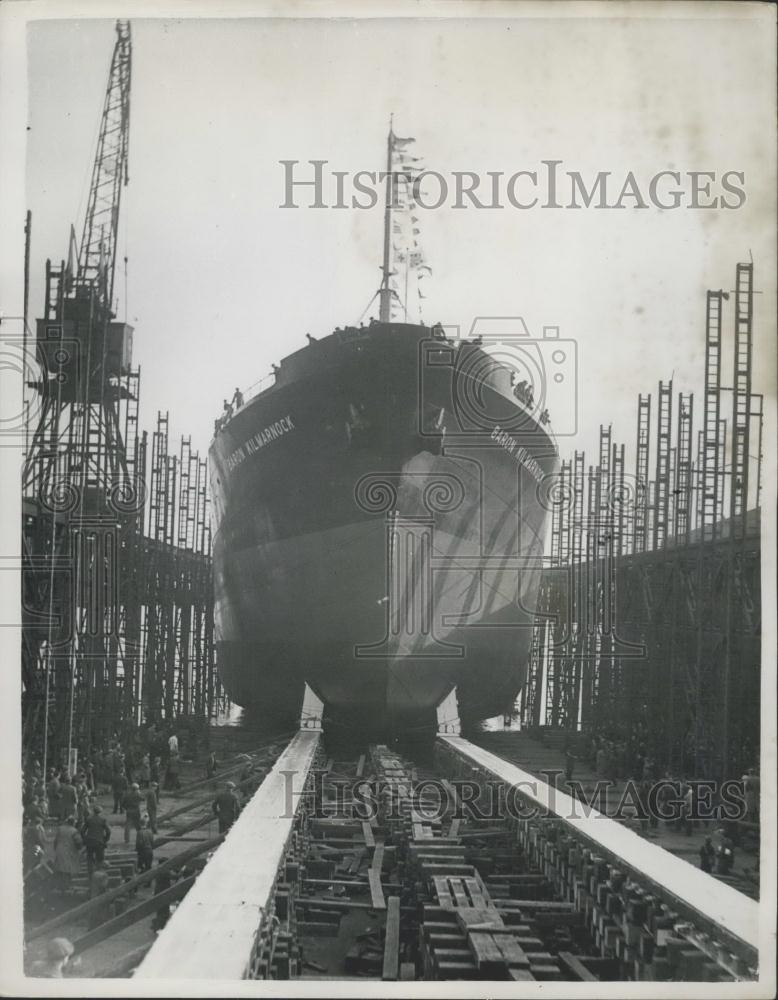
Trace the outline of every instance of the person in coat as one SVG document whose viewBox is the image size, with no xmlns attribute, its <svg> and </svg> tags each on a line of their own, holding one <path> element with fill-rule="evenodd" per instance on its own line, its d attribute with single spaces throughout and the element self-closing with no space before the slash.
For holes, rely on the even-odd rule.
<svg viewBox="0 0 778 1000">
<path fill-rule="evenodd" d="M 133 782 L 124 797 L 123 803 L 125 812 L 124 840 L 125 844 L 129 844 L 130 840 L 130 829 L 137 831 L 140 827 L 142 797 L 140 792 L 138 783 Z"/>
<path fill-rule="evenodd" d="M 242 807 L 235 791 L 235 783 L 229 780 L 223 790 L 213 801 L 212 808 L 218 819 L 219 833 L 226 833 L 231 827 L 237 818 Z"/>
<path fill-rule="evenodd" d="M 58 771 L 52 770 L 46 791 L 50 815 L 57 819 L 61 819 L 60 806 L 60 799 L 61 785 Z"/>
<path fill-rule="evenodd" d="M 139 783 L 142 788 L 147 788 L 151 780 L 151 765 L 149 753 L 145 753 L 142 758 L 139 773 Z"/>
<path fill-rule="evenodd" d="M 60 792 L 60 816 L 63 817 L 75 816 L 77 812 L 77 792 L 69 774 L 65 774 L 61 779 Z"/>
<path fill-rule="evenodd" d="M 94 804 L 90 815 L 82 828 L 82 836 L 85 844 L 88 870 L 90 875 L 96 865 L 103 862 L 106 844 L 110 841 L 111 834 L 110 826 L 103 815 L 100 804 Z"/>
<path fill-rule="evenodd" d="M 45 832 L 41 818 L 31 820 L 23 827 L 23 871 L 25 875 L 41 861 L 45 858 L 46 846 L 46 839 Z"/>
<path fill-rule="evenodd" d="M 76 819 L 78 828 L 81 829 L 89 816 L 90 795 L 85 776 L 81 776 L 76 786 L 77 802 L 77 806 Z"/>
<path fill-rule="evenodd" d="M 121 814 L 123 810 L 123 803 L 128 785 L 126 776 L 123 771 L 114 771 L 112 778 L 113 804 L 113 814 L 117 813 Z"/>
<path fill-rule="evenodd" d="M 156 782 L 151 782 L 145 796 L 145 807 L 149 822 L 149 827 L 155 835 L 157 831 L 157 810 L 159 793 L 158 792 L 158 786 Z"/>
<path fill-rule="evenodd" d="M 136 850 L 138 862 L 138 871 L 142 872 L 150 870 L 153 864 L 154 835 L 149 828 L 148 820 L 145 816 L 141 818 L 140 825 L 136 835 Z"/>
<path fill-rule="evenodd" d="M 169 757 L 165 774 L 164 784 L 165 790 L 178 790 L 181 786 L 179 775 L 179 757 L 177 753 L 172 753 Z"/>
<path fill-rule="evenodd" d="M 57 829 L 54 842 L 54 871 L 61 891 L 67 891 L 71 886 L 73 876 L 78 874 L 80 870 L 80 856 L 84 843 L 81 836 L 74 823 L 74 818 L 71 814 L 65 818 Z"/>
<path fill-rule="evenodd" d="M 34 795 L 29 803 L 25 807 L 23 815 L 23 823 L 29 823 L 31 822 L 36 823 L 44 818 L 43 811 L 41 807 L 40 800 L 38 795 Z"/>
<path fill-rule="evenodd" d="M 720 838 L 720 842 L 716 851 L 716 858 L 715 873 L 721 875 L 730 875 L 734 861 L 734 846 L 733 842 L 724 829 L 718 831 Z"/>
<path fill-rule="evenodd" d="M 704 842 L 699 851 L 700 859 L 700 866 L 701 870 L 707 873 L 712 873 L 716 856 L 716 852 L 710 836 L 706 836 Z"/>
</svg>

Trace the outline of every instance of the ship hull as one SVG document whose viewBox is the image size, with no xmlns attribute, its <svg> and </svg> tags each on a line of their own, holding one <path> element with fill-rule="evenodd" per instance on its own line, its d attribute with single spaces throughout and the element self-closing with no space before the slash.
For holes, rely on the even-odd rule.
<svg viewBox="0 0 778 1000">
<path fill-rule="evenodd" d="M 524 421 L 509 436 L 465 426 L 452 393 L 451 370 L 424 371 L 422 328 L 403 327 L 398 330 L 373 329 L 358 338 L 312 347 L 296 356 L 273 388 L 240 410 L 215 440 L 211 451 L 215 586 L 215 634 L 220 675 L 232 699 L 281 726 L 295 724 L 306 682 L 322 700 L 332 729 L 402 732 L 431 725 L 436 707 L 455 685 L 463 721 L 485 718 L 508 710 L 524 680 L 545 534 L 544 480 L 557 468 L 554 446 L 536 424 Z M 517 403 L 493 372 L 483 389 L 515 424 Z"/>
</svg>

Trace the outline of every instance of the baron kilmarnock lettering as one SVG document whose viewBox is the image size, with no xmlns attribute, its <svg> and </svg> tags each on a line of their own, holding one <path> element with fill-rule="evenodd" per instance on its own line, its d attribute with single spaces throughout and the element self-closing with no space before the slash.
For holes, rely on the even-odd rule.
<svg viewBox="0 0 778 1000">
<path fill-rule="evenodd" d="M 228 456 L 226 460 L 227 466 L 231 471 L 239 465 L 248 457 L 275 440 L 296 429 L 291 417 L 286 415 L 253 435 Z"/>
</svg>

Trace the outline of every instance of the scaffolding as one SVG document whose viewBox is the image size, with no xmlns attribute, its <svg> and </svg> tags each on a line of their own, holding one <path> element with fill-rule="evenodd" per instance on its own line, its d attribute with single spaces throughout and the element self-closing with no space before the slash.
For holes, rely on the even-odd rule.
<svg viewBox="0 0 778 1000">
<path fill-rule="evenodd" d="M 598 730 L 618 725 L 623 732 L 646 731 L 651 755 L 660 767 L 701 777 L 738 776 L 755 758 L 759 743 L 760 667 L 760 513 L 762 398 L 752 392 L 753 350 L 753 264 L 737 264 L 734 298 L 733 386 L 722 386 L 722 324 L 727 292 L 709 291 L 706 298 L 704 391 L 701 428 L 694 428 L 694 394 L 681 392 L 674 399 L 672 381 L 658 383 L 655 440 L 651 439 L 652 396 L 644 393 L 638 398 L 634 482 L 625 481 L 623 444 L 614 441 L 611 427 L 601 427 L 597 466 L 588 465 L 582 451 L 562 463 L 560 477 L 568 503 L 553 509 L 550 566 L 542 581 L 539 608 L 545 620 L 542 641 L 533 642 L 529 670 L 533 685 L 532 712 L 522 711 L 522 724 Z M 731 424 L 722 415 L 722 397 L 732 392 Z M 758 436 L 757 455 L 748 455 L 753 436 Z"/>
<path fill-rule="evenodd" d="M 206 465 L 183 438 L 178 456 L 168 454 L 168 416 L 160 417 L 152 440 L 150 476 L 147 434 L 139 434 L 140 370 L 132 366 L 132 328 L 114 318 L 113 283 L 121 191 L 127 180 L 131 43 L 129 22 L 117 24 L 80 251 L 71 233 L 69 258 L 54 266 L 47 260 L 43 317 L 37 321 L 36 352 L 43 377 L 32 387 L 40 396 L 39 419 L 29 439 L 22 479 L 22 728 L 24 748 L 39 757 L 45 769 L 50 762 L 70 766 L 73 749 L 86 753 L 116 734 L 126 738 L 143 723 L 187 719 L 203 724 L 224 705 L 215 670 L 212 628 L 212 594 Z"/>
<path fill-rule="evenodd" d="M 206 462 L 193 452 L 190 438 L 181 438 L 177 456 L 169 451 L 169 413 L 159 413 L 152 439 L 148 533 L 142 550 L 145 581 L 140 632 L 145 678 L 137 700 L 144 720 L 157 723 L 173 719 L 208 720 L 223 706 L 223 695 L 215 671 L 212 624 L 213 616 L 211 579 L 209 505 Z"/>
</svg>

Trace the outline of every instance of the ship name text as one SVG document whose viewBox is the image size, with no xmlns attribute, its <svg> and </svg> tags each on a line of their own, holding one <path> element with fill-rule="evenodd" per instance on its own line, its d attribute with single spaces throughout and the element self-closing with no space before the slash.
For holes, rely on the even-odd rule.
<svg viewBox="0 0 778 1000">
<path fill-rule="evenodd" d="M 296 429 L 291 417 L 287 415 L 269 425 L 250 437 L 227 457 L 226 464 L 228 470 L 232 471 L 251 455 L 255 453 L 266 445 L 276 440 L 284 435 Z"/>
<path fill-rule="evenodd" d="M 491 434 L 491 439 L 516 458 L 530 473 L 539 483 L 546 477 L 540 465 L 527 449 L 519 444 L 511 435 L 496 425 Z"/>
</svg>

